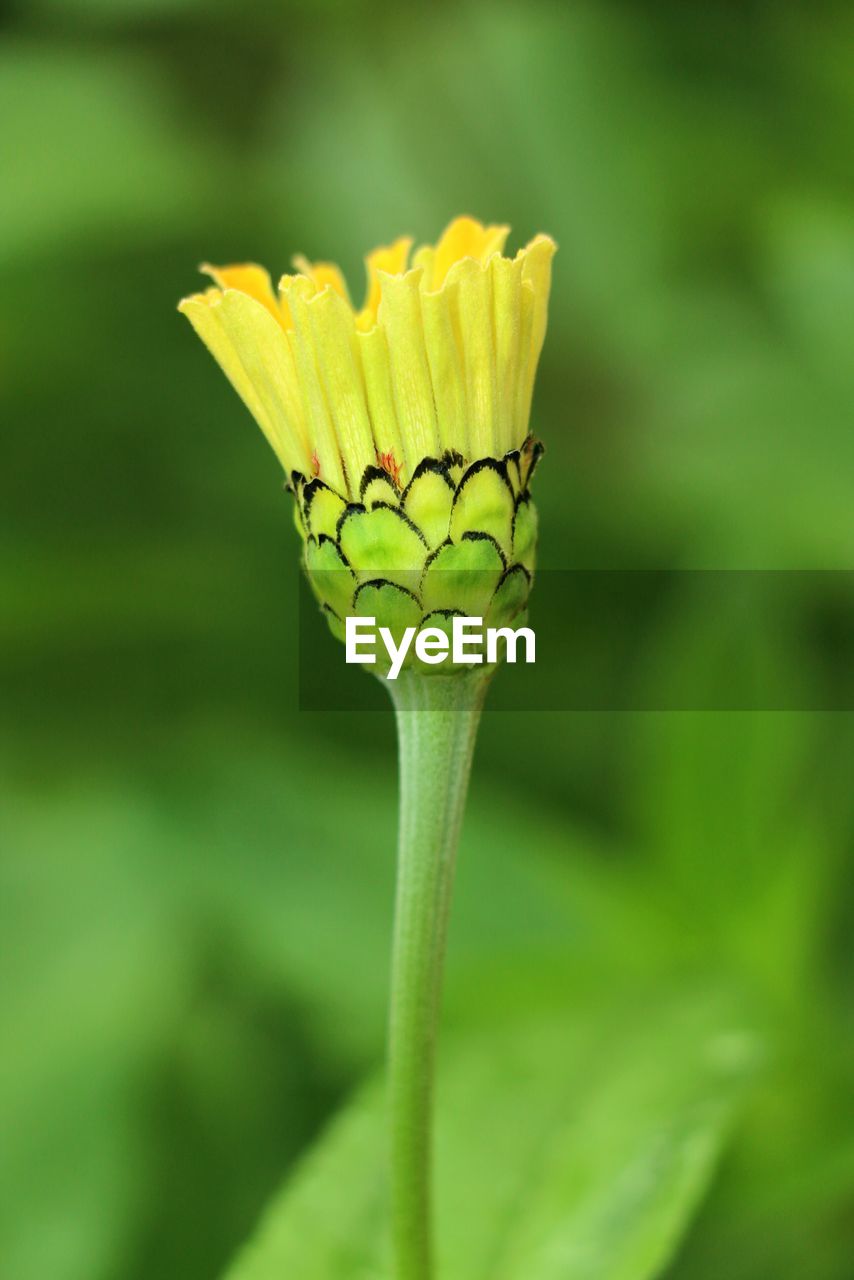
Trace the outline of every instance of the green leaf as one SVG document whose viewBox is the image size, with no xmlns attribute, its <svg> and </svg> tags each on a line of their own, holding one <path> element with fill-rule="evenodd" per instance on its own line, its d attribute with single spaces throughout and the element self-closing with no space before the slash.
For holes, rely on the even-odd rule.
<svg viewBox="0 0 854 1280">
<path fill-rule="evenodd" d="M 454 1042 L 443 1059 L 438 1091 L 437 1162 L 438 1273 L 446 1280 L 647 1280 L 667 1264 L 712 1174 L 739 1096 L 755 1060 L 755 1043 L 723 999 L 697 990 L 648 1001 L 627 999 L 604 1010 L 599 1003 Z M 269 1211 L 257 1235 L 226 1276 L 226 1280 L 270 1280 L 299 1275 L 300 1280 L 385 1280 L 390 1277 L 385 1230 L 383 1093 L 375 1084 L 344 1110 Z"/>
</svg>

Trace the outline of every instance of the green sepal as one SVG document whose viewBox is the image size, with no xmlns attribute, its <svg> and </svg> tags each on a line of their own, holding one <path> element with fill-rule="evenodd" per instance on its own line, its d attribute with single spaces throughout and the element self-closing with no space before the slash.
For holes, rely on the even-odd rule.
<svg viewBox="0 0 854 1280">
<path fill-rule="evenodd" d="M 338 522 L 346 508 L 346 502 L 341 496 L 315 477 L 304 488 L 301 495 L 305 526 L 308 534 L 319 540 L 323 536 L 334 539 Z"/>
<path fill-rule="evenodd" d="M 343 643 L 346 641 L 346 634 L 344 621 L 336 615 L 328 605 L 324 604 L 321 611 L 326 619 L 329 629 L 335 639 Z"/>
<path fill-rule="evenodd" d="M 462 478 L 454 498 L 449 529 L 451 540 L 457 544 L 467 532 L 487 533 L 496 540 L 505 557 L 509 557 L 512 545 L 512 530 L 514 510 L 514 498 L 503 461 L 487 458 L 472 464 Z"/>
<path fill-rule="evenodd" d="M 483 617 L 487 626 L 517 625 L 527 606 L 536 553 L 537 513 L 527 487 L 543 448 L 532 437 L 502 458 L 481 458 L 469 465 L 460 453 L 448 450 L 440 457 L 425 457 L 417 464 L 408 485 L 401 490 L 394 475 L 380 465 L 367 467 L 361 477 L 360 502 L 351 502 L 319 479 L 293 472 L 286 487 L 295 497 L 294 521 L 304 540 L 304 561 L 311 586 L 325 613 L 333 635 L 345 639 L 345 618 L 355 613 L 375 617 L 399 642 L 407 627 L 440 626 L 450 639 L 453 616 Z M 425 671 L 448 670 L 449 662 L 422 667 Z M 412 648 L 405 665 L 420 665 Z M 380 643 L 376 649 L 381 666 L 385 653 Z"/>
<path fill-rule="evenodd" d="M 535 470 L 545 451 L 542 442 L 529 436 L 524 443 L 520 452 L 520 459 L 521 487 L 523 491 L 529 489 Z"/>
<path fill-rule="evenodd" d="M 526 607 L 530 590 L 530 576 L 521 565 L 516 564 L 506 571 L 497 586 L 486 616 L 486 626 L 497 627 L 508 625 Z"/>
<path fill-rule="evenodd" d="M 345 557 L 361 582 L 379 576 L 409 587 L 417 581 L 426 560 L 428 548 L 420 532 L 400 510 L 386 505 L 378 505 L 368 512 L 362 506 L 350 505 L 340 521 L 338 528 L 339 544 Z"/>
<path fill-rule="evenodd" d="M 420 530 L 431 548 L 437 547 L 447 538 L 452 504 L 454 497 L 454 486 L 445 463 L 439 460 L 428 458 L 419 463 L 404 493 L 402 503 L 404 511 Z"/>
<path fill-rule="evenodd" d="M 370 510 L 377 504 L 394 505 L 400 501 L 400 493 L 388 473 L 380 467 L 367 467 L 363 474 L 360 486 L 360 502 L 366 509 Z"/>
<path fill-rule="evenodd" d="M 362 617 L 375 617 L 378 626 L 387 627 L 396 638 L 408 627 L 419 625 L 422 613 L 418 599 L 413 593 L 396 583 L 386 580 L 376 579 L 363 584 L 357 589 L 353 601 L 352 613 Z"/>
<path fill-rule="evenodd" d="M 515 499 L 518 500 L 520 494 L 523 488 L 521 472 L 521 450 L 515 449 L 505 455 L 504 460 L 506 467 L 508 479 Z"/>
<path fill-rule="evenodd" d="M 538 518 L 536 506 L 530 499 L 530 495 L 526 492 L 520 496 L 517 503 L 513 526 L 513 559 L 525 567 L 529 573 L 533 572 L 535 564 L 538 528 Z"/>
<path fill-rule="evenodd" d="M 506 566 L 505 560 L 496 542 L 487 534 L 466 533 L 458 544 L 448 542 L 437 550 L 428 562 L 421 585 L 421 596 L 425 613 L 437 610 L 457 610 L 468 616 L 484 616 Z"/>
<path fill-rule="evenodd" d="M 418 600 L 412 592 L 394 582 L 377 579 L 362 584 L 355 593 L 352 612 L 362 617 L 375 617 L 377 634 L 381 626 L 390 631 L 396 645 L 400 644 L 406 628 L 419 628 L 422 612 Z M 378 669 L 388 668 L 388 653 L 378 636 L 375 648 Z M 414 657 L 414 649 L 410 648 L 404 665 L 410 665 Z"/>
<path fill-rule="evenodd" d="M 308 536 L 303 517 L 301 503 L 299 498 L 294 492 L 293 513 L 293 519 L 295 527 L 301 539 L 305 541 Z"/>
<path fill-rule="evenodd" d="M 451 658 L 453 640 L 452 633 L 453 618 L 467 616 L 461 609 L 438 609 L 425 614 L 421 622 L 421 630 L 430 627 L 439 629 L 448 637 L 449 645 L 448 656 L 442 664 L 424 664 L 416 658 L 415 663 L 420 671 L 429 674 L 447 674 L 463 670 L 467 671 L 471 670 L 470 664 L 455 664 Z"/>
<path fill-rule="evenodd" d="M 341 618 L 350 611 L 356 583 L 355 576 L 334 541 L 324 535 L 318 540 L 310 536 L 305 545 L 305 564 L 310 584 L 320 603 L 328 607 Z"/>
<path fill-rule="evenodd" d="M 421 623 L 422 629 L 429 627 L 436 627 L 444 631 L 450 641 L 452 637 L 452 618 L 466 616 L 460 609 L 437 609 L 424 614 Z"/>
<path fill-rule="evenodd" d="M 441 460 L 447 469 L 452 485 L 456 489 L 466 468 L 467 463 L 462 454 L 457 451 L 449 449 L 445 451 Z"/>
</svg>

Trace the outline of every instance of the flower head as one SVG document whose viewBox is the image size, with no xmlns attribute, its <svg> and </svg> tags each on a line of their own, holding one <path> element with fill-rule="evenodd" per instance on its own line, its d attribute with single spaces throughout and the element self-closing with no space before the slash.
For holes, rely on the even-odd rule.
<svg viewBox="0 0 854 1280">
<path fill-rule="evenodd" d="M 508 229 L 461 216 L 451 223 L 436 244 L 415 249 L 407 236 L 367 254 L 367 294 L 361 310 L 353 306 L 342 274 L 335 264 L 294 259 L 295 273 L 283 276 L 276 291 L 266 270 L 253 264 L 205 268 L 214 285 L 179 304 L 248 407 L 282 463 L 297 500 L 297 522 L 305 541 L 306 568 L 331 621 L 382 603 L 377 592 L 406 616 L 458 612 L 460 572 L 476 569 L 485 607 L 504 593 L 517 613 L 524 605 L 534 558 L 535 516 L 527 486 L 540 449 L 528 434 L 535 373 L 545 333 L 554 241 L 540 234 L 512 258 L 502 255 Z"/>
<path fill-rule="evenodd" d="M 413 241 L 404 237 L 367 255 L 368 293 L 360 311 L 352 305 L 344 278 L 336 265 L 295 258 L 297 273 L 283 276 L 275 292 L 268 273 L 258 265 L 203 267 L 215 285 L 179 304 L 254 415 L 287 472 L 319 477 L 344 497 L 357 498 L 364 471 L 380 458 L 399 483 L 408 481 L 422 458 L 453 450 L 468 458 L 497 457 L 522 444 L 527 434 L 534 375 L 545 332 L 553 240 L 539 235 L 512 259 L 501 255 L 508 229 L 458 217 L 435 245 L 418 247 L 408 265 Z"/>
</svg>

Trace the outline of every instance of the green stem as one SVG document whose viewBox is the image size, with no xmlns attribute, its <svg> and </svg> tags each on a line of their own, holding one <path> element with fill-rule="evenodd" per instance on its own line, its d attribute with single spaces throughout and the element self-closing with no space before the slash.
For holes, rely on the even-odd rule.
<svg viewBox="0 0 854 1280">
<path fill-rule="evenodd" d="M 432 1099 L 435 1050 L 444 953 L 456 853 L 477 729 L 489 676 L 482 672 L 444 676 L 405 672 L 388 685 L 395 707 L 399 739 L 400 799 L 397 884 L 391 982 L 389 1040 L 389 1096 L 391 1156 L 391 1221 L 396 1280 L 430 1280 L 433 1274 L 431 1210 Z"/>
</svg>

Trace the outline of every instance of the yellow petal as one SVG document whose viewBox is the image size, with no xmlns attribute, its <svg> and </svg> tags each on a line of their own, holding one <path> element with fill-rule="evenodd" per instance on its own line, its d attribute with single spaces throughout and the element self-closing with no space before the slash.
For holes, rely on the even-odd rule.
<svg viewBox="0 0 854 1280">
<path fill-rule="evenodd" d="M 534 302 L 529 352 L 525 377 L 524 426 L 528 423 L 536 373 L 546 331 L 551 278 L 551 263 L 557 248 L 556 244 L 548 235 L 537 235 L 523 251 L 523 281 L 533 288 Z"/>
<path fill-rule="evenodd" d="M 521 444 L 522 433 L 518 430 L 515 419 L 516 390 L 522 370 L 527 370 L 527 355 L 523 366 L 520 347 L 522 299 L 522 280 L 523 260 L 518 256 L 513 260 L 496 255 L 491 260 L 488 267 L 492 280 L 496 381 L 496 411 L 495 418 L 496 456 L 500 456 Z"/>
<path fill-rule="evenodd" d="M 238 291 L 228 289 L 223 296 L 221 306 L 222 324 L 231 337 L 237 351 L 279 436 L 286 444 L 289 454 L 298 451 L 300 464 L 296 469 L 306 473 L 311 457 L 310 437 L 300 395 L 296 369 L 287 333 L 255 300 Z"/>
<path fill-rule="evenodd" d="M 301 274 L 283 277 L 277 297 L 266 271 L 252 263 L 205 268 L 219 287 L 184 301 L 182 307 L 260 424 L 286 468 L 320 476 L 343 497 L 357 498 L 364 467 L 377 461 L 393 476 L 411 477 L 421 459 L 451 450 L 473 459 L 499 456 L 520 446 L 527 433 L 536 369 L 545 334 L 554 241 L 539 235 L 512 259 L 502 257 L 508 228 L 461 216 L 450 223 L 435 246 L 419 246 L 407 271 L 413 241 L 405 236 L 366 255 L 368 286 L 365 308 L 355 314 L 340 270 L 332 263 L 293 259 Z"/>
<path fill-rule="evenodd" d="M 407 473 L 411 476 L 419 461 L 426 456 L 438 456 L 440 445 L 429 365 L 425 344 L 420 297 L 421 271 L 411 271 L 402 276 L 380 273 L 382 295 L 379 313 L 379 323 L 384 329 L 387 337 L 396 413 L 404 448 Z"/>
<path fill-rule="evenodd" d="M 324 482 L 343 495 L 352 495 L 348 488 L 332 417 L 318 366 L 311 320 L 307 310 L 312 299 L 318 296 L 313 281 L 303 276 L 283 277 L 280 287 L 293 319 L 294 328 L 288 335 L 293 353 L 305 419 L 313 448 L 310 474 L 319 475 Z"/>
<path fill-rule="evenodd" d="M 361 370 L 355 345 L 353 314 L 348 304 L 332 289 L 324 289 L 305 306 L 309 318 L 317 366 L 346 474 L 350 495 L 358 496 L 360 481 L 365 468 L 375 463 L 375 451 Z"/>
<path fill-rule="evenodd" d="M 547 312 L 551 281 L 551 263 L 557 248 L 556 243 L 547 235 L 539 235 L 532 240 L 523 252 L 523 279 L 532 283 L 537 304 L 536 315 L 532 337 L 534 360 L 539 358 L 546 330 Z"/>
<path fill-rule="evenodd" d="M 346 282 L 340 270 L 336 264 L 327 262 L 311 262 L 302 255 L 295 255 L 292 260 L 293 264 L 299 272 L 311 280 L 315 285 L 318 292 L 328 286 L 349 304 L 350 300 Z"/>
<path fill-rule="evenodd" d="M 367 400 L 376 452 L 380 457 L 384 455 L 399 467 L 403 465 L 405 458 L 395 404 L 387 339 L 385 329 L 379 325 L 374 325 L 368 332 L 357 332 L 357 340 L 364 377 Z"/>
<path fill-rule="evenodd" d="M 412 238 L 404 236 L 399 238 L 388 246 L 380 246 L 367 255 L 365 259 L 367 275 L 367 297 L 360 319 L 362 326 L 367 328 L 367 321 L 376 319 L 381 297 L 380 271 L 390 275 L 403 274 L 406 270 L 409 253 L 413 242 Z"/>
<path fill-rule="evenodd" d="M 530 415 L 532 380 L 531 361 L 532 335 L 536 300 L 531 282 L 523 279 L 521 291 L 519 321 L 520 328 L 519 339 L 519 367 L 515 383 L 513 418 L 515 440 L 513 447 L 518 447 L 527 436 Z"/>
<path fill-rule="evenodd" d="M 455 289 L 447 286 L 439 291 L 422 293 L 421 302 L 426 346 L 435 403 L 439 436 L 442 448 L 461 452 L 468 457 L 471 448 L 467 426 L 466 389 L 462 356 L 455 329 Z"/>
<path fill-rule="evenodd" d="M 220 267 L 205 263 L 200 266 L 200 270 L 211 277 L 220 290 L 234 289 L 244 293 L 257 300 L 277 319 L 281 318 L 278 303 L 273 290 L 269 274 L 266 269 L 253 263 L 232 265 Z"/>
<path fill-rule="evenodd" d="M 472 258 L 479 262 L 486 262 L 492 254 L 501 252 L 509 232 L 509 226 L 485 226 L 474 218 L 464 216 L 457 218 L 450 223 L 436 245 L 433 266 L 433 276 L 430 287 L 434 289 L 441 288 L 452 265 L 466 258 Z"/>
<path fill-rule="evenodd" d="M 469 452 L 472 459 L 496 454 L 495 426 L 498 400 L 493 330 L 492 278 L 490 272 L 472 258 L 465 258 L 452 266 L 448 274 L 445 288 L 455 288 L 455 308 L 458 339 L 461 349 L 465 380 Z"/>
<path fill-rule="evenodd" d="M 219 290 L 211 289 L 207 293 L 193 295 L 181 300 L 178 305 L 178 310 L 187 317 L 196 332 L 218 363 L 260 427 L 282 463 L 287 469 L 288 463 L 281 453 L 281 447 L 271 423 L 252 383 L 247 374 L 230 338 L 220 324 L 218 304 L 222 296 Z"/>
<path fill-rule="evenodd" d="M 423 275 L 424 290 L 433 290 L 434 273 L 436 253 L 435 247 L 431 245 L 422 245 L 415 250 L 412 260 L 412 269 L 422 269 Z"/>
<path fill-rule="evenodd" d="M 286 471 L 307 471 L 310 455 L 300 409 L 294 405 L 293 387 L 286 384 L 285 375 L 288 358 L 285 335 L 280 326 L 255 299 L 242 292 L 212 290 L 183 300 L 178 309 L 186 315 L 255 418 Z"/>
</svg>

